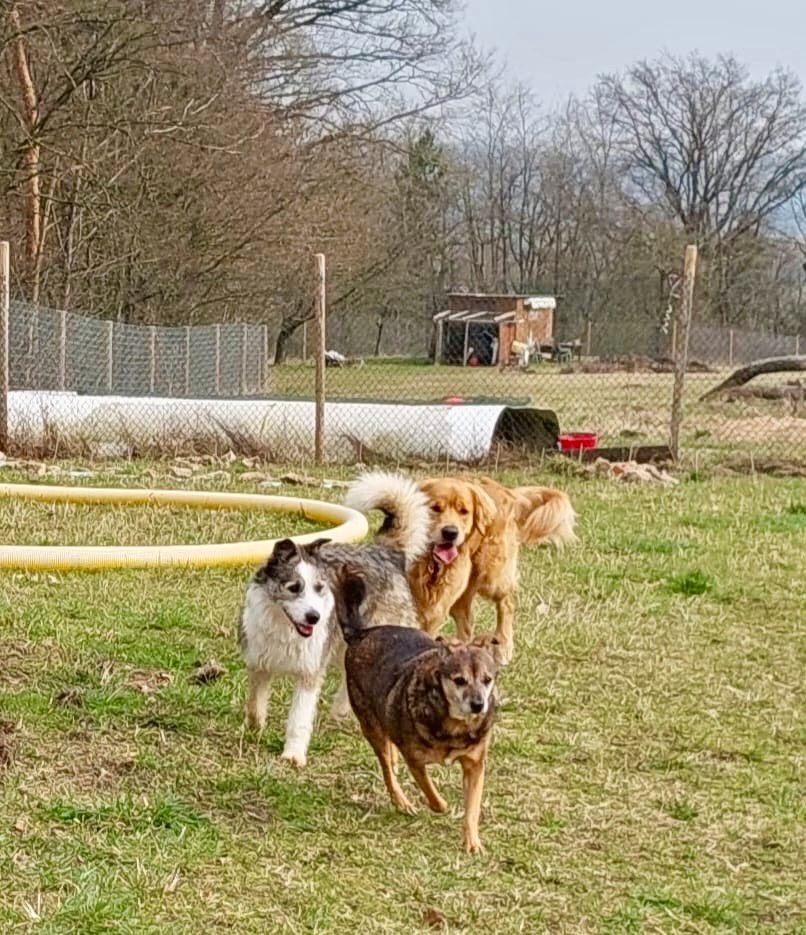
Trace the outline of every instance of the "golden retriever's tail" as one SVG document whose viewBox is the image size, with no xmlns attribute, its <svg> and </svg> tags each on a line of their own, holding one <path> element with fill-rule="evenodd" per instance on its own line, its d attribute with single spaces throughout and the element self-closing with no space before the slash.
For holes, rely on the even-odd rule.
<svg viewBox="0 0 806 935">
<path fill-rule="evenodd" d="M 552 544 L 559 548 L 577 541 L 574 529 L 576 515 L 569 498 L 565 493 L 557 489 L 541 487 L 519 487 L 512 491 L 521 502 L 518 511 L 518 523 L 522 540 L 526 544 Z"/>
<path fill-rule="evenodd" d="M 362 475 L 351 487 L 345 499 L 345 505 L 365 513 L 375 509 L 382 511 L 386 517 L 378 533 L 379 541 L 397 548 L 404 552 L 407 566 L 425 553 L 429 547 L 431 521 L 428 499 L 413 480 L 402 475 L 383 472 L 373 472 Z"/>
</svg>

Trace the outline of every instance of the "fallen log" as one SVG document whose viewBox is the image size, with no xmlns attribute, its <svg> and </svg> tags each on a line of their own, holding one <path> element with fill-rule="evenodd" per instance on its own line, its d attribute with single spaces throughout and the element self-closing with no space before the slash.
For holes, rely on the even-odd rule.
<svg viewBox="0 0 806 935">
<path fill-rule="evenodd" d="M 701 396 L 699 401 L 703 402 L 713 398 L 727 390 L 741 386 L 760 374 L 799 371 L 806 371 L 806 355 L 769 358 L 755 361 L 736 370 L 722 382 Z"/>
<path fill-rule="evenodd" d="M 767 386 L 741 386 L 726 391 L 726 401 L 732 401 L 737 399 L 754 398 L 768 400 L 803 400 L 806 396 L 806 385 L 798 383 Z"/>
</svg>

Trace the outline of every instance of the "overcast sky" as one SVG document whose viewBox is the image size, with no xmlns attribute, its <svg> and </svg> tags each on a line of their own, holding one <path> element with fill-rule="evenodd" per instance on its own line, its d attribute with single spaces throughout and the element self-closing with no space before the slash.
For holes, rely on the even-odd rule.
<svg viewBox="0 0 806 935">
<path fill-rule="evenodd" d="M 496 47 L 514 77 L 527 83 L 544 103 L 559 103 L 572 93 L 582 96 L 601 72 L 619 71 L 639 59 L 655 57 L 662 52 L 685 53 L 696 50 L 710 57 L 730 51 L 760 77 L 779 65 L 792 69 L 806 85 L 806 2 L 799 0 L 681 0 L 659 4 L 650 0 L 495 0 L 466 0 L 468 25 L 483 47 Z"/>
</svg>

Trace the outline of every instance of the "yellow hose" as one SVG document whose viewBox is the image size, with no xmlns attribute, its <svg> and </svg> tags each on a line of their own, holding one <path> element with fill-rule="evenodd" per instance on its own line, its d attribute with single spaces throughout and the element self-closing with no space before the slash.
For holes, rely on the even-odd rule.
<svg viewBox="0 0 806 935">
<path fill-rule="evenodd" d="M 325 537 L 336 542 L 355 542 L 364 538 L 368 531 L 367 519 L 360 513 L 339 504 L 293 497 L 180 490 L 154 490 L 32 485 L 24 484 L 0 484 L 0 499 L 9 498 L 80 504 L 148 505 L 233 510 L 251 509 L 269 512 L 297 513 L 301 518 L 319 522 L 333 522 L 339 524 L 329 529 L 288 537 L 301 544 Z M 131 568 L 138 569 L 177 566 L 189 568 L 257 564 L 267 559 L 278 539 L 221 544 L 146 546 L 40 546 L 10 545 L 0 546 L 0 568 L 36 571 L 65 571 Z"/>
</svg>

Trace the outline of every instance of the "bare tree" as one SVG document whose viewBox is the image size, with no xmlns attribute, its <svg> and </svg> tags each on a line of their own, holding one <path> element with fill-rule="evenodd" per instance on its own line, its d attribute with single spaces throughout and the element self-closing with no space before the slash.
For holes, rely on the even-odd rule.
<svg viewBox="0 0 806 935">
<path fill-rule="evenodd" d="M 762 81 L 750 80 L 746 69 L 731 57 L 719 57 L 714 63 L 696 55 L 684 59 L 672 57 L 638 64 L 622 75 L 602 78 L 598 91 L 613 116 L 619 149 L 636 200 L 663 204 L 689 237 L 706 244 L 710 238 L 738 235 L 756 228 L 806 187 L 806 112 L 798 79 L 791 73 L 779 69 Z"/>
</svg>

